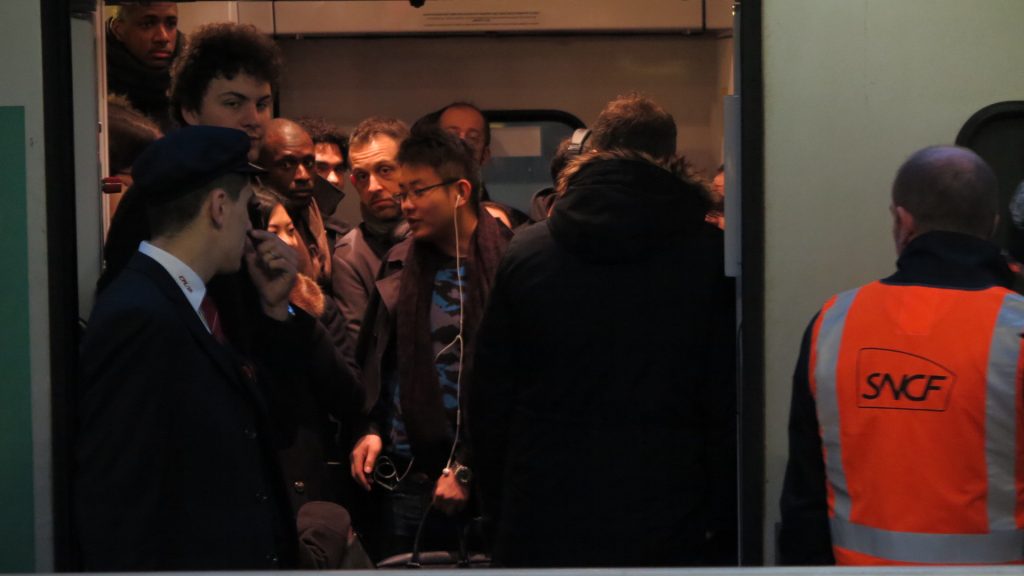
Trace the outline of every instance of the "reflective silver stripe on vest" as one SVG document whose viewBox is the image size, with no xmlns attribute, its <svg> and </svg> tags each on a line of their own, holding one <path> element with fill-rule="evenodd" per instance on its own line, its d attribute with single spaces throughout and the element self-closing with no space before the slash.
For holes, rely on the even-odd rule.
<svg viewBox="0 0 1024 576">
<path fill-rule="evenodd" d="M 1017 371 L 1021 345 L 1021 335 L 1024 330 L 1024 299 L 1015 294 L 1008 294 L 1004 300 L 997 319 L 990 347 L 987 377 L 985 440 L 988 486 L 988 504 L 989 530 L 994 531 L 1016 530 L 1016 489 L 1015 485 L 1017 445 L 1016 415 Z"/>
<path fill-rule="evenodd" d="M 936 534 L 897 532 L 859 525 L 840 518 L 832 518 L 830 522 L 833 544 L 852 551 L 890 560 L 917 563 L 958 564 L 1005 563 L 1024 560 L 1024 532 L 1014 530 L 998 531 L 987 534 Z"/>
<path fill-rule="evenodd" d="M 855 290 L 839 295 L 822 319 L 816 342 L 816 363 L 814 367 L 817 412 L 822 431 L 828 479 L 834 494 L 833 509 L 834 517 L 830 519 L 833 544 L 847 550 L 894 561 L 943 564 L 958 563 L 1000 563 L 1024 561 L 1024 532 L 1016 528 L 1016 418 L 1017 370 L 1021 349 L 1021 335 L 1024 331 L 1024 299 L 1014 293 L 1005 296 L 996 321 L 989 350 L 986 380 L 986 418 L 985 441 L 988 489 L 989 534 L 947 534 L 900 532 L 860 525 L 850 521 L 850 500 L 847 481 L 842 464 L 836 370 L 847 315 L 856 294 Z"/>
<path fill-rule="evenodd" d="M 859 289 L 854 289 L 838 295 L 833 305 L 825 312 L 821 322 L 816 341 L 816 362 L 814 368 L 816 391 L 815 397 L 819 422 L 822 430 L 827 478 L 833 490 L 833 508 L 836 515 L 843 518 L 850 518 L 850 499 L 842 463 L 839 418 L 839 406 L 836 391 L 836 371 L 841 343 L 848 311 Z"/>
</svg>

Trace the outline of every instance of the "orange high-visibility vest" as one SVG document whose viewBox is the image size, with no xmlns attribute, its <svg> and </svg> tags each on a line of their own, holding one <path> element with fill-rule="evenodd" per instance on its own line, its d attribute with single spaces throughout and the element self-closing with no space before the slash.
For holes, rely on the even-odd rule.
<svg viewBox="0 0 1024 576">
<path fill-rule="evenodd" d="M 823 445 L 832 542 L 837 564 L 976 564 L 1024 562 L 1024 434 L 1021 389 L 1024 298 L 1004 288 L 961 290 L 919 286 L 894 286 L 877 282 L 832 297 L 818 316 L 813 329 L 809 371 Z"/>
</svg>

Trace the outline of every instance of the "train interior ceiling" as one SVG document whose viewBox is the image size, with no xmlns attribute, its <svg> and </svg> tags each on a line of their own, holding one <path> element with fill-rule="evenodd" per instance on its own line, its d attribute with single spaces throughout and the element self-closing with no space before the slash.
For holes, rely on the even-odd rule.
<svg viewBox="0 0 1024 576">
<path fill-rule="evenodd" d="M 531 193 L 550 184 L 548 162 L 559 142 L 581 123 L 591 123 L 605 103 L 616 96 L 637 90 L 652 97 L 672 112 L 679 126 L 679 149 L 699 172 L 713 174 L 723 159 L 723 98 L 732 87 L 732 0 L 648 0 L 632 3 L 610 0 L 509 1 L 505 0 L 429 0 L 419 9 L 406 2 L 200 1 L 179 3 L 179 29 L 186 34 L 206 22 L 231 21 L 250 23 L 277 38 L 286 62 L 277 104 L 278 117 L 322 117 L 348 130 L 370 115 L 394 116 L 408 123 L 455 100 L 466 100 L 494 114 L 492 158 L 483 175 L 491 194 L 498 200 L 527 211 Z M 338 207 L 349 221 L 359 221 L 358 203 L 348 185 L 349 197 Z M 106 6 L 103 18 L 109 17 L 113 7 Z"/>
</svg>

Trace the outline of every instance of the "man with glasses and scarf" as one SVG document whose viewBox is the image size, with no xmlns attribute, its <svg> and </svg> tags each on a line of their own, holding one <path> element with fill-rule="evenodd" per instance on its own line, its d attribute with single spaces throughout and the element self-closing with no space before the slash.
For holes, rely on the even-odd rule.
<svg viewBox="0 0 1024 576">
<path fill-rule="evenodd" d="M 453 549 L 461 522 L 467 515 L 473 490 L 471 450 L 464 433 L 461 404 L 465 394 L 463 372 L 472 358 L 473 337 L 498 266 L 511 234 L 480 208 L 478 167 L 469 148 L 460 140 L 435 128 L 416 132 L 402 143 L 398 153 L 400 191 L 396 194 L 412 235 L 387 254 L 365 317 L 369 329 L 362 331 L 356 353 L 365 374 L 367 401 L 363 432 L 352 453 L 352 475 L 362 487 L 375 493 L 378 513 L 373 547 L 379 558 L 412 551 L 422 522 L 421 549 Z"/>
</svg>

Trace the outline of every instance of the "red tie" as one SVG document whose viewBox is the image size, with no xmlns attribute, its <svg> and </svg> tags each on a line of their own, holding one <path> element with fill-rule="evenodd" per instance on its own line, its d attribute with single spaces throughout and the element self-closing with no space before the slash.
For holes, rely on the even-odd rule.
<svg viewBox="0 0 1024 576">
<path fill-rule="evenodd" d="M 208 327 L 214 338 L 221 344 L 227 344 L 227 339 L 219 320 L 219 313 L 215 304 L 208 294 L 206 294 L 200 305 L 200 312 L 205 319 Z"/>
</svg>

